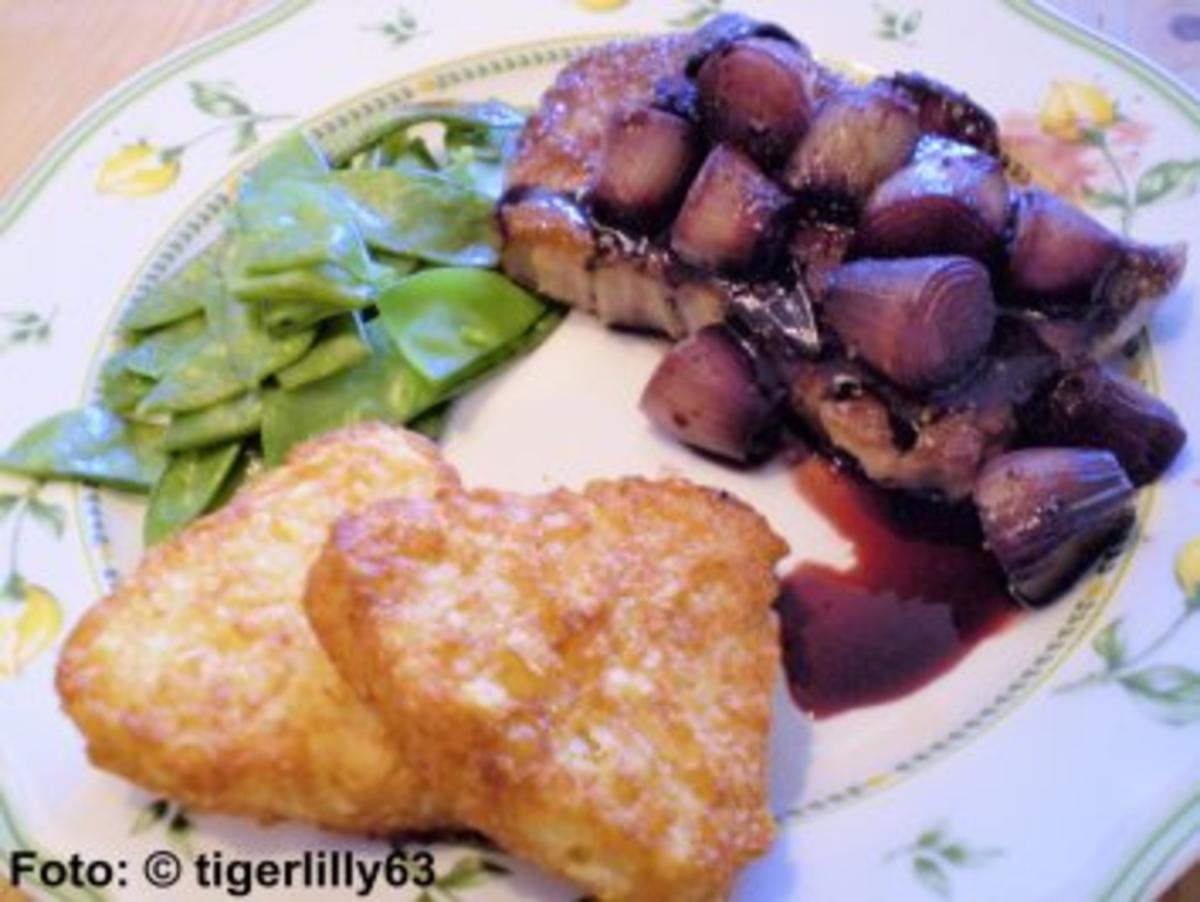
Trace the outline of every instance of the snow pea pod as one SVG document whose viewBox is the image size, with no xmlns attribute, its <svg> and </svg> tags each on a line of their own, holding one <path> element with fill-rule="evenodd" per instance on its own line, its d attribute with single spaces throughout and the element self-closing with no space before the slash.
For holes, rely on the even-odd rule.
<svg viewBox="0 0 1200 902">
<path fill-rule="evenodd" d="M 407 361 L 442 396 L 489 365 L 505 347 L 531 328 L 547 308 L 534 296 L 496 272 L 465 268 L 426 269 L 397 283 L 384 291 L 379 301 L 380 318 Z"/>
<path fill-rule="evenodd" d="M 111 354 L 101 368 L 99 375 L 99 396 L 104 405 L 116 412 L 124 414 L 132 411 L 140 401 L 154 386 L 154 381 L 129 369 L 129 360 L 135 349 L 124 349 Z"/>
<path fill-rule="evenodd" d="M 178 271 L 139 296 L 120 320 L 119 328 L 125 331 L 144 331 L 158 328 L 194 315 L 202 310 L 206 298 L 214 294 L 224 292 L 221 263 L 228 248 L 228 238 L 223 234 Z"/>
<path fill-rule="evenodd" d="M 328 172 L 330 167 L 323 153 L 303 131 L 295 130 L 283 136 L 273 143 L 268 151 L 243 175 L 239 185 L 239 199 L 246 190 L 253 191 L 266 184 L 283 179 L 318 177 Z"/>
<path fill-rule="evenodd" d="M 126 421 L 103 405 L 93 404 L 83 408 L 59 414 L 39 422 L 22 434 L 0 457 L 0 469 L 40 479 L 62 479 L 83 481 L 136 492 L 147 492 L 154 485 L 166 463 L 161 448 L 162 427 Z"/>
<path fill-rule="evenodd" d="M 339 170 L 328 178 L 344 190 L 354 209 L 363 235 L 370 247 L 391 253 L 412 256 L 433 264 L 488 267 L 495 266 L 499 258 L 500 236 L 495 220 L 493 199 L 472 186 L 436 173 L 410 169 Z"/>
<path fill-rule="evenodd" d="M 401 107 L 378 119 L 348 142 L 331 148 L 330 157 L 334 166 L 340 167 L 356 155 L 397 136 L 404 137 L 403 133 L 417 125 L 431 122 L 440 123 L 449 129 L 456 126 L 460 128 L 472 127 L 483 130 L 502 130 L 515 132 L 523 125 L 525 116 L 521 111 L 497 100 L 472 103 L 453 103 L 439 102 Z"/>
<path fill-rule="evenodd" d="M 163 446 L 167 451 L 176 452 L 212 446 L 256 434 L 261 426 L 263 405 L 258 392 L 250 392 L 230 400 L 195 412 L 174 416 L 163 434 Z"/>
<path fill-rule="evenodd" d="M 263 302 L 273 307 L 289 303 L 321 304 L 326 307 L 330 316 L 346 310 L 359 309 L 374 300 L 375 292 L 372 282 L 349 278 L 336 267 L 322 265 L 281 271 L 264 275 L 248 276 L 230 272 L 228 280 L 230 292 L 239 298 Z"/>
<path fill-rule="evenodd" d="M 264 403 L 262 443 L 267 466 L 277 466 L 291 447 L 309 438 L 356 423 L 375 420 L 392 423 L 403 423 L 427 409 L 439 400 L 436 393 L 407 361 L 390 338 L 379 320 L 374 320 L 365 327 L 372 353 L 354 367 L 294 390 L 278 390 L 267 393 Z"/>
<path fill-rule="evenodd" d="M 153 488 L 143 524 L 143 539 L 148 546 L 166 538 L 197 517 L 210 510 L 237 463 L 242 448 L 239 442 L 172 455 L 162 475 Z"/>
<path fill-rule="evenodd" d="M 128 352 L 125 365 L 131 372 L 155 380 L 160 379 L 168 369 L 173 356 L 204 332 L 207 326 L 207 322 L 202 312 L 182 319 L 151 332 L 144 333 Z"/>
<path fill-rule="evenodd" d="M 354 214 L 342 193 L 331 186 L 327 178 L 328 167 L 318 151 L 299 133 L 294 134 L 243 178 L 230 219 L 231 249 L 225 260 L 224 273 L 229 289 L 240 298 L 265 301 L 323 300 L 342 308 L 361 306 L 371 299 L 370 260 Z"/>
<path fill-rule="evenodd" d="M 176 354 L 169 369 L 155 387 L 138 405 L 137 412 L 141 416 L 169 413 L 183 413 L 202 409 L 234 397 L 301 357 L 311 345 L 315 337 L 315 330 L 311 329 L 255 344 L 255 350 L 262 354 L 258 358 L 239 350 L 242 372 L 235 370 L 231 362 L 229 345 L 210 329 L 191 345 Z"/>
<path fill-rule="evenodd" d="M 357 364 L 371 353 L 359 316 L 352 314 L 327 321 L 317 340 L 304 357 L 275 374 L 281 386 L 286 389 L 292 389 L 323 379 Z"/>
</svg>

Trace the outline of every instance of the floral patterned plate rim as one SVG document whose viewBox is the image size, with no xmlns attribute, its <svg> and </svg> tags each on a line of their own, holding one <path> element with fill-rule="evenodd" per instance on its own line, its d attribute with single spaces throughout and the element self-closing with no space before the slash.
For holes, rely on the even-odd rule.
<svg viewBox="0 0 1200 902">
<path fill-rule="evenodd" d="M 935 895 L 1146 898 L 1195 856 L 1200 825 L 1200 765 L 1193 750 L 1200 708 L 1193 613 L 1200 607 L 1200 546 L 1189 542 L 1198 504 L 1195 460 L 1190 455 L 1140 511 L 1142 529 L 1132 553 L 1054 610 L 988 642 L 943 681 L 903 702 L 810 725 L 781 700 L 772 792 L 782 821 L 780 841 L 738 886 L 743 898 L 931 897 Z M 464 17 L 465 3 L 366 2 L 350 8 L 327 0 L 284 0 L 226 32 L 186 49 L 109 95 L 57 143 L 0 208 L 0 254 L 17 300 L 0 296 L 0 371 L 9 387 L 24 373 L 37 375 L 36 389 L 10 392 L 0 426 L 5 441 L 35 418 L 88 396 L 113 316 L 138 283 L 161 276 L 211 229 L 221 210 L 215 190 L 269 138 L 301 121 L 332 142 L 389 104 L 424 96 L 499 97 L 529 103 L 570 53 L 607 35 L 690 26 L 725 7 L 721 0 L 564 0 L 546 3 L 536 23 L 495 3 L 488 16 Z M 1200 113 L 1189 96 L 1150 66 L 1022 0 L 982 4 L 853 2 L 797 15 L 779 0 L 759 0 L 742 8 L 792 27 L 825 54 L 882 68 L 917 67 L 965 86 L 1002 115 L 1012 154 L 1034 174 L 1142 238 L 1181 238 L 1200 206 L 1194 196 L 1200 161 L 1179 152 L 1194 145 Z M 197 818 L 91 770 L 52 696 L 53 657 L 63 632 L 99 591 L 90 570 L 98 561 L 105 582 L 133 561 L 136 506 L 115 495 L 6 481 L 0 485 L 0 526 L 9 552 L 0 625 L 0 712 L 25 728 L 0 747 L 0 851 L 23 847 L 136 859 L 165 844 L 267 857 L 306 848 L 351 846 L 373 855 L 379 850 L 290 827 L 261 830 L 215 818 Z M 655 349 L 574 318 L 541 353 L 463 406 L 446 445 L 472 480 L 529 488 L 615 471 L 610 460 L 637 460 L 639 471 L 678 470 L 747 495 L 792 533 L 835 556 L 838 544 L 773 491 L 787 475 L 771 473 L 754 483 L 665 449 L 637 427 L 630 400 L 656 355 Z M 618 358 L 625 371 L 596 401 L 595 421 L 628 433 L 583 453 L 565 438 L 550 438 L 539 463 L 525 466 L 529 444 L 500 429 L 564 400 L 545 388 L 586 361 L 608 367 Z M 1134 370 L 1196 422 L 1196 402 L 1186 391 L 1188 350 L 1199 338 L 1185 308 L 1198 280 L 1190 273 L 1184 299 L 1174 298 Z M 565 890 L 502 858 L 439 849 L 446 896 L 470 888 L 472 898 L 565 897 Z M 319 45 L 328 62 L 320 74 L 265 65 Z M 996 75 L 1004 57 L 972 34 L 1028 49 L 1021 71 Z M 76 265 L 39 270 L 49 234 Z M 148 899 L 151 888 L 133 883 L 96 894 Z M 595 427 L 564 415 L 563 433 Z M 79 898 L 50 886 L 44 894 Z"/>
</svg>

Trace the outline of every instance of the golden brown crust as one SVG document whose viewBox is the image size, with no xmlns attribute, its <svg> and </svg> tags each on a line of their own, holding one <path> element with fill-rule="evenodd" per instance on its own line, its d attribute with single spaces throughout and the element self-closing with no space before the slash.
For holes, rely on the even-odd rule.
<svg viewBox="0 0 1200 902">
<path fill-rule="evenodd" d="M 508 186 L 535 186 L 571 194 L 585 187 L 591 179 L 611 114 L 622 105 L 644 103 L 653 97 L 655 84 L 665 76 L 680 74 L 695 42 L 691 35 L 673 35 L 610 43 L 584 54 L 563 69 L 524 128 L 516 154 L 507 173 Z"/>
<path fill-rule="evenodd" d="M 714 899 L 724 896 L 737 870 L 767 847 L 774 833 L 765 798 L 770 691 L 778 669 L 778 629 L 770 606 L 778 590 L 771 570 L 787 548 L 756 513 L 727 495 L 679 481 L 627 479 L 533 497 L 449 488 L 433 500 L 388 500 L 338 522 L 311 575 L 305 603 L 316 633 L 352 685 L 383 715 L 397 742 L 428 784 L 445 793 L 455 818 L 604 899 Z"/>
<path fill-rule="evenodd" d="M 264 821 L 292 818 L 346 831 L 375 832 L 444 825 L 441 815 L 399 756 L 380 722 L 341 679 L 316 642 L 300 604 L 306 574 L 336 516 L 399 492 L 427 496 L 458 481 L 425 438 L 381 425 L 363 425 L 319 438 L 298 448 L 282 466 L 259 477 L 228 504 L 147 553 L 137 570 L 110 596 L 87 613 L 69 639 L 58 665 L 58 688 L 66 710 L 85 735 L 92 761 L 151 790 L 201 810 L 247 815 Z"/>
</svg>

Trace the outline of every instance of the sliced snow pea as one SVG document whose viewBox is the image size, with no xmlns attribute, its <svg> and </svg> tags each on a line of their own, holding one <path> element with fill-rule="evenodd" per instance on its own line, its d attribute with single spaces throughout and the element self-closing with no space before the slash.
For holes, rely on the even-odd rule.
<svg viewBox="0 0 1200 902">
<path fill-rule="evenodd" d="M 206 330 L 207 322 L 203 313 L 197 313 L 151 332 L 144 333 L 129 351 L 126 360 L 126 367 L 132 372 L 151 379 L 160 379 L 167 370 L 173 355 L 189 344 Z"/>
<path fill-rule="evenodd" d="M 355 217 L 343 193 L 331 186 L 326 175 L 328 168 L 320 154 L 300 133 L 295 133 L 243 178 L 230 219 L 231 249 L 225 260 L 224 272 L 230 291 L 242 298 L 272 302 L 299 300 L 326 301 L 341 309 L 361 306 L 372 298 L 369 257 Z"/>
<path fill-rule="evenodd" d="M 167 451 L 176 452 L 216 445 L 256 434 L 261 426 L 263 405 L 258 392 L 254 391 L 198 411 L 173 417 L 163 436 L 163 446 Z"/>
<path fill-rule="evenodd" d="M 229 291 L 239 298 L 263 302 L 272 307 L 298 302 L 313 305 L 320 304 L 327 307 L 330 316 L 346 310 L 360 309 L 375 298 L 375 290 L 372 281 L 349 278 L 335 266 L 320 265 L 311 267 L 290 269 L 268 274 L 251 276 L 228 273 Z"/>
<path fill-rule="evenodd" d="M 546 310 L 546 306 L 534 296 L 496 272 L 465 268 L 426 269 L 387 288 L 379 300 L 380 318 L 407 361 L 443 396 L 456 386 L 488 366 L 504 348 L 530 329 Z"/>
<path fill-rule="evenodd" d="M 164 539 L 194 519 L 210 510 L 233 471 L 241 453 L 240 442 L 233 443 L 172 455 L 162 475 L 153 488 L 143 523 L 143 539 L 148 546 Z"/>
<path fill-rule="evenodd" d="M 328 178 L 344 190 L 355 210 L 362 233 L 371 247 L 391 253 L 416 257 L 434 264 L 488 267 L 498 263 L 500 238 L 494 215 L 494 199 L 470 186 L 437 173 L 408 169 L 364 169 L 334 172 Z"/>
<path fill-rule="evenodd" d="M 297 328 L 288 335 L 277 336 L 268 331 L 268 325 L 264 320 L 264 307 L 260 304 L 226 294 L 208 300 L 206 310 L 210 335 L 223 346 L 228 365 L 239 380 L 244 390 L 255 388 L 262 380 L 282 365 L 275 365 L 265 370 L 265 364 L 283 353 L 289 363 L 306 351 L 316 334 L 310 330 L 306 336 Z"/>
<path fill-rule="evenodd" d="M 154 386 L 154 381 L 129 369 L 129 360 L 135 349 L 130 348 L 118 351 L 109 356 L 101 368 L 99 375 L 99 395 L 103 404 L 112 410 L 123 414 L 132 411 L 140 401 Z"/>
<path fill-rule="evenodd" d="M 138 415 L 145 416 L 166 413 L 183 413 L 202 409 L 234 397 L 301 357 L 311 345 L 315 336 L 315 330 L 310 329 L 256 344 L 261 356 L 254 358 L 248 353 L 238 352 L 242 365 L 247 368 L 238 373 L 231 364 L 230 349 L 220 336 L 209 330 L 194 343 L 176 354 L 169 369 L 155 387 L 138 405 Z"/>
<path fill-rule="evenodd" d="M 178 271 L 138 297 L 120 321 L 119 326 L 124 331 L 144 331 L 161 327 L 189 317 L 201 311 L 207 297 L 224 292 L 221 264 L 228 247 L 228 237 L 222 235 Z"/>
<path fill-rule="evenodd" d="M 302 358 L 275 374 L 278 381 L 285 389 L 294 389 L 306 384 L 320 380 L 357 364 L 371 353 L 358 315 L 350 314 L 326 322 L 314 344 Z"/>
<path fill-rule="evenodd" d="M 94 404 L 48 418 L 28 429 L 0 457 L 0 469 L 40 479 L 63 479 L 76 480 L 139 492 L 148 492 L 162 471 L 166 461 L 161 449 L 162 427 L 126 421 L 103 405 Z"/>
<path fill-rule="evenodd" d="M 293 390 L 278 390 L 267 393 L 264 403 L 262 440 L 265 462 L 269 467 L 278 464 L 291 447 L 309 438 L 355 423 L 375 420 L 392 423 L 403 423 L 427 409 L 439 400 L 436 393 L 407 362 L 378 319 L 367 324 L 366 330 L 372 353 L 353 368 Z"/>
<path fill-rule="evenodd" d="M 279 138 L 258 162 L 242 176 L 239 186 L 239 197 L 248 190 L 253 191 L 264 185 L 281 179 L 319 177 L 329 171 L 329 165 L 323 153 L 304 132 L 297 130 Z"/>
<path fill-rule="evenodd" d="M 356 155 L 380 144 L 386 148 L 390 142 L 404 139 L 408 130 L 417 125 L 433 122 L 443 124 L 448 130 L 455 127 L 488 130 L 516 131 L 523 125 L 525 116 L 521 111 L 498 101 L 486 101 L 473 103 L 444 103 L 440 102 L 402 107 L 381 118 L 356 136 L 352 143 L 331 150 L 331 161 L 336 166 L 341 166 Z"/>
</svg>

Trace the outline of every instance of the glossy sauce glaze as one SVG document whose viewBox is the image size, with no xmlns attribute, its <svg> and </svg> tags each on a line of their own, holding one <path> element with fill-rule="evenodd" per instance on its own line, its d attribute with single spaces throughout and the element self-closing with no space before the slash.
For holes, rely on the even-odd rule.
<svg viewBox="0 0 1200 902">
<path fill-rule="evenodd" d="M 822 563 L 802 562 L 786 577 L 778 607 L 782 625 L 785 665 L 792 697 L 801 708 L 819 718 L 905 696 L 951 668 L 978 642 L 1002 628 L 1020 609 L 1009 596 L 999 566 L 983 549 L 978 525 L 973 512 L 881 490 L 815 454 L 795 466 L 794 477 L 799 494 L 851 544 L 854 563 L 844 571 Z"/>
</svg>

